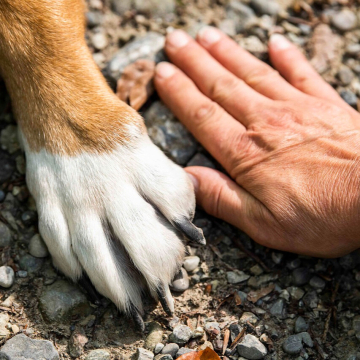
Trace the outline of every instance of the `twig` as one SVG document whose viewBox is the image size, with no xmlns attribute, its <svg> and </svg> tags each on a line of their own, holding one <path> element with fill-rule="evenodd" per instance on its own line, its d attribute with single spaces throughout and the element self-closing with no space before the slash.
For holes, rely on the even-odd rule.
<svg viewBox="0 0 360 360">
<path fill-rule="evenodd" d="M 224 335 L 223 346 L 222 351 L 222 355 L 225 355 L 225 352 L 227 348 L 230 336 L 230 330 L 228 329 L 226 329 Z"/>
<path fill-rule="evenodd" d="M 240 341 L 244 335 L 245 333 L 245 326 L 242 330 L 236 337 L 230 346 L 230 350 L 233 350 L 237 345 Z"/>
<path fill-rule="evenodd" d="M 324 331 L 322 339 L 323 342 L 327 341 L 326 340 L 329 329 L 331 318 L 335 309 L 334 306 L 334 304 L 339 287 L 339 281 L 337 281 L 336 285 L 331 297 L 331 308 L 330 308 L 326 319 Z"/>
</svg>

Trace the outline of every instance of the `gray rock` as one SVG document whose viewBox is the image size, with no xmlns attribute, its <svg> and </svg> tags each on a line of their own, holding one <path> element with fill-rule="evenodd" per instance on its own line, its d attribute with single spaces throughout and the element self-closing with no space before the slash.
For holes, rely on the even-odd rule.
<svg viewBox="0 0 360 360">
<path fill-rule="evenodd" d="M 246 293 L 242 291 L 239 291 L 237 292 L 241 300 L 241 301 L 243 305 L 246 300 L 247 302 L 247 295 Z"/>
<path fill-rule="evenodd" d="M 169 328 L 173 330 L 174 328 L 180 324 L 180 319 L 177 317 L 175 316 L 169 321 L 168 326 L 171 327 Z"/>
<path fill-rule="evenodd" d="M 12 158 L 11 158 L 7 152 L 0 150 L 0 183 L 3 183 L 11 178 L 12 175 L 15 170 L 15 163 Z"/>
<path fill-rule="evenodd" d="M 112 6 L 115 12 L 121 15 L 126 11 L 133 10 L 155 17 L 162 17 L 170 13 L 174 13 L 176 4 L 175 0 L 112 0 Z"/>
<path fill-rule="evenodd" d="M 164 347 L 164 344 L 160 343 L 158 343 L 155 345 L 154 352 L 155 355 L 160 353 Z"/>
<path fill-rule="evenodd" d="M 230 36 L 235 36 L 236 34 L 236 24 L 234 20 L 232 19 L 223 19 L 219 24 L 218 28 L 225 33 Z"/>
<path fill-rule="evenodd" d="M 111 356 L 109 352 L 105 350 L 101 349 L 97 349 L 90 352 L 85 358 L 85 360 L 110 360 L 111 358 Z"/>
<path fill-rule="evenodd" d="M 345 32 L 353 29 L 358 26 L 357 25 L 358 21 L 357 20 L 356 13 L 348 9 L 344 9 L 339 12 L 336 13 L 332 16 L 331 21 L 332 25 L 338 29 L 339 30 Z"/>
<path fill-rule="evenodd" d="M 191 349 L 183 347 L 184 348 L 180 348 L 176 355 L 176 359 L 177 358 L 180 356 L 190 352 L 194 352 L 196 350 L 192 349 Z"/>
<path fill-rule="evenodd" d="M 303 300 L 306 306 L 313 309 L 317 307 L 319 300 L 316 291 L 311 291 L 307 293 L 306 293 L 304 297 L 303 296 Z"/>
<path fill-rule="evenodd" d="M 229 326 L 230 334 L 230 338 L 232 343 L 238 335 L 239 335 L 242 330 L 242 328 L 239 324 L 235 323 L 234 323 Z"/>
<path fill-rule="evenodd" d="M 152 360 L 154 358 L 154 354 L 149 350 L 142 348 L 137 348 L 135 358 L 135 360 Z"/>
<path fill-rule="evenodd" d="M 253 335 L 247 334 L 243 339 L 237 346 L 237 350 L 240 356 L 244 357 L 251 360 L 261 359 L 265 356 L 267 355 L 267 350 L 265 346 L 254 336 Z"/>
<path fill-rule="evenodd" d="M 157 355 L 156 355 L 154 359 L 157 360 L 173 360 L 173 357 L 169 354 L 159 354 Z"/>
<path fill-rule="evenodd" d="M 297 335 L 292 335 L 286 338 L 282 346 L 283 350 L 288 354 L 293 355 L 299 354 L 303 348 L 302 341 L 302 336 L 299 334 L 295 334 Z"/>
<path fill-rule="evenodd" d="M 47 322 L 65 322 L 74 315 L 86 316 L 91 313 L 91 308 L 85 295 L 74 285 L 64 280 L 60 280 L 44 288 L 39 300 L 40 311 Z"/>
<path fill-rule="evenodd" d="M 302 337 L 302 340 L 305 345 L 309 347 L 313 347 L 314 345 L 310 335 L 308 332 L 304 332 L 297 334 Z"/>
<path fill-rule="evenodd" d="M 279 252 L 272 252 L 271 254 L 272 260 L 276 265 L 280 264 L 284 256 L 284 254 Z"/>
<path fill-rule="evenodd" d="M 280 12 L 281 8 L 279 4 L 275 1 L 271 0 L 251 0 L 250 3 L 251 7 L 256 11 L 262 15 L 270 15 L 272 16 L 276 15 Z"/>
<path fill-rule="evenodd" d="M 98 26 L 102 23 L 103 17 L 103 16 L 100 12 L 96 11 L 89 11 L 91 12 L 87 12 L 86 15 L 87 26 L 91 28 Z"/>
<path fill-rule="evenodd" d="M 158 33 L 153 32 L 149 32 L 144 36 L 138 38 L 127 44 L 123 47 L 117 52 L 109 63 L 106 72 L 113 81 L 117 81 L 121 75 L 126 66 L 140 59 L 145 59 L 152 60 L 156 62 L 162 61 L 164 58 L 164 54 L 160 51 L 163 49 L 165 41 L 165 37 Z M 125 0 L 119 0 L 120 2 Z"/>
<path fill-rule="evenodd" d="M 172 356 L 174 358 L 176 355 L 179 349 L 179 345 L 175 343 L 170 343 L 166 345 L 164 345 L 166 346 L 162 349 L 161 354 L 168 354 Z"/>
<path fill-rule="evenodd" d="M 317 276 L 315 276 L 311 278 L 309 284 L 311 286 L 315 289 L 324 289 L 326 285 L 325 281 L 321 278 Z"/>
<path fill-rule="evenodd" d="M 259 319 L 256 315 L 251 312 L 244 312 L 241 317 L 240 320 L 240 324 L 244 324 L 245 325 L 249 322 L 250 324 L 255 325 L 259 320 Z"/>
<path fill-rule="evenodd" d="M 176 292 L 182 292 L 188 289 L 190 284 L 188 275 L 185 269 L 183 268 L 181 268 L 181 269 L 177 275 L 174 278 L 170 286 L 171 289 Z"/>
<path fill-rule="evenodd" d="M 176 326 L 171 334 L 170 333 L 169 339 L 170 341 L 180 345 L 183 345 L 187 343 L 192 336 L 192 332 L 190 328 L 188 326 L 184 325 L 180 325 Z"/>
<path fill-rule="evenodd" d="M 298 300 L 302 299 L 305 293 L 301 288 L 295 287 L 292 286 L 292 287 L 287 288 L 287 290 L 292 298 Z"/>
<path fill-rule="evenodd" d="M 9 229 L 5 224 L 0 221 L 0 248 L 2 248 L 10 245 L 11 241 L 11 233 Z"/>
<path fill-rule="evenodd" d="M 226 18 L 232 20 L 235 24 L 236 28 L 236 32 L 241 32 L 248 29 L 252 26 L 257 23 L 257 18 L 254 11 L 246 5 L 240 2 L 235 0 L 231 0 L 228 4 L 226 8 Z"/>
<path fill-rule="evenodd" d="M 19 262 L 20 267 L 22 270 L 26 270 L 29 274 L 32 274 L 38 272 L 41 268 L 43 264 L 43 259 L 38 258 L 31 256 L 33 255 L 25 254 L 26 255 L 22 256 Z"/>
<path fill-rule="evenodd" d="M 245 281 L 249 279 L 250 277 L 250 275 L 246 274 L 245 273 L 241 271 L 236 270 L 234 271 L 230 271 L 226 273 L 227 281 L 231 284 L 237 284 Z"/>
<path fill-rule="evenodd" d="M 162 341 L 163 331 L 163 330 L 160 324 L 156 322 L 151 322 L 148 327 L 149 332 L 146 338 L 145 343 L 145 348 L 151 351 L 154 351 L 156 345 Z"/>
<path fill-rule="evenodd" d="M 28 272 L 24 270 L 20 270 L 15 274 L 20 278 L 26 278 L 28 276 Z"/>
<path fill-rule="evenodd" d="M 197 256 L 188 256 L 186 257 L 185 257 L 183 265 L 185 269 L 187 272 L 191 272 L 196 269 L 199 265 L 200 261 L 200 258 Z"/>
<path fill-rule="evenodd" d="M 177 120 L 168 108 L 162 103 L 158 101 L 152 104 L 148 110 L 144 113 L 145 123 L 148 129 L 149 135 L 153 142 L 173 160 L 180 165 L 185 165 L 197 150 L 197 142 L 181 123 Z"/>
<path fill-rule="evenodd" d="M 1 266 L 0 269 L 0 286 L 6 288 L 8 288 L 12 286 L 14 282 L 15 278 L 15 276 L 14 272 L 12 268 L 8 266 Z"/>
<path fill-rule="evenodd" d="M 284 318 L 284 299 L 281 298 L 281 299 L 276 300 L 274 304 L 272 305 L 270 309 L 270 313 L 274 316 L 280 318 Z"/>
<path fill-rule="evenodd" d="M 0 355 L 0 359 L 9 360 L 29 360 L 33 359 L 50 360 L 58 360 L 59 356 L 54 346 L 50 341 L 44 340 L 38 340 L 32 339 L 23 334 L 18 334 L 6 342 L 4 346 L 1 348 Z"/>
<path fill-rule="evenodd" d="M 356 107 L 358 99 L 355 93 L 350 90 L 346 89 L 342 90 L 341 90 L 339 94 L 340 94 L 341 98 L 348 104 L 353 107 Z M 359 52 L 360 54 L 360 49 Z"/>
<path fill-rule="evenodd" d="M 342 84 L 343 85 L 345 86 L 350 84 L 353 79 L 354 79 L 355 75 L 352 70 L 348 67 L 344 65 L 340 67 L 340 68 L 337 75 Z"/>
<path fill-rule="evenodd" d="M 200 153 L 196 153 L 187 164 L 187 166 L 198 166 L 207 167 L 215 169 L 216 168 L 213 162 L 210 160 L 204 155 Z"/>
<path fill-rule="evenodd" d="M 46 245 L 42 239 L 39 234 L 35 234 L 30 240 L 29 247 L 29 253 L 33 256 L 39 258 L 43 258 L 49 255 L 48 250 Z"/>
<path fill-rule="evenodd" d="M 311 275 L 309 270 L 307 268 L 303 267 L 295 269 L 292 273 L 293 279 L 294 284 L 298 286 L 304 285 L 307 284 L 310 279 Z"/>
<path fill-rule="evenodd" d="M 208 334 L 210 338 L 219 337 L 220 337 L 221 331 L 219 324 L 216 322 L 210 321 L 212 322 L 206 322 L 205 325 L 205 330 L 207 334 Z"/>
<path fill-rule="evenodd" d="M 308 330 L 309 326 L 306 322 L 304 318 L 302 317 L 298 317 L 295 322 L 295 328 L 294 326 L 295 333 L 307 332 L 306 331 Z"/>
<path fill-rule="evenodd" d="M 301 260 L 298 258 L 292 260 L 287 263 L 287 268 L 290 270 L 294 270 L 298 268 L 301 264 Z"/>
</svg>

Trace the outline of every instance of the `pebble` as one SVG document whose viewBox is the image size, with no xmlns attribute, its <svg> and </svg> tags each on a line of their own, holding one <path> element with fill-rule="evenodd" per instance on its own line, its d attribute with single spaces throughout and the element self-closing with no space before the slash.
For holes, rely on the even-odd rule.
<svg viewBox="0 0 360 360">
<path fill-rule="evenodd" d="M 348 31 L 354 29 L 357 25 L 357 19 L 356 14 L 352 11 L 348 9 L 344 9 L 339 12 L 335 13 L 331 18 L 331 22 L 334 27 L 343 32 Z"/>
<path fill-rule="evenodd" d="M 178 357 L 187 353 L 193 352 L 196 350 L 192 349 L 191 349 L 183 347 L 184 348 L 180 348 L 176 355 L 176 358 L 178 358 Z"/>
<path fill-rule="evenodd" d="M 85 334 L 85 332 L 83 328 L 79 328 L 75 330 L 74 330 L 70 337 L 69 342 L 69 354 L 73 357 L 78 357 L 82 355 L 84 351 L 84 347 L 88 341 L 88 339 Z"/>
<path fill-rule="evenodd" d="M 98 350 L 92 350 L 85 358 L 85 360 L 110 360 L 111 358 L 111 356 L 109 352 L 105 350 L 101 349 L 96 349 Z"/>
<path fill-rule="evenodd" d="M 229 326 L 230 334 L 230 338 L 232 343 L 239 334 L 242 330 L 242 328 L 239 324 L 235 323 L 234 323 Z"/>
<path fill-rule="evenodd" d="M 267 355 L 267 350 L 265 346 L 254 336 L 253 335 L 247 334 L 243 339 L 237 346 L 237 350 L 240 356 L 244 357 L 244 358 L 253 360 L 260 359 Z"/>
<path fill-rule="evenodd" d="M 282 346 L 283 350 L 288 354 L 293 355 L 299 354 L 303 348 L 302 341 L 302 336 L 299 334 L 295 334 L 297 335 L 291 335 L 285 339 Z"/>
<path fill-rule="evenodd" d="M 348 104 L 353 107 L 356 107 L 358 99 L 355 93 L 350 90 L 346 89 L 345 90 L 341 90 L 340 93 L 341 98 Z M 359 51 L 360 53 L 360 50 Z"/>
<path fill-rule="evenodd" d="M 192 331 L 188 326 L 184 325 L 180 325 L 176 326 L 171 334 L 170 333 L 169 339 L 170 341 L 180 345 L 184 345 L 185 344 L 189 341 L 192 336 Z"/>
<path fill-rule="evenodd" d="M 154 358 L 154 354 L 149 350 L 142 348 L 138 347 L 140 348 L 137 348 L 135 358 L 137 360 L 152 360 Z"/>
<path fill-rule="evenodd" d="M 247 295 L 246 293 L 242 291 L 239 291 L 237 292 L 241 300 L 242 304 L 244 304 L 244 303 L 247 299 Z"/>
<path fill-rule="evenodd" d="M 257 18 L 254 11 L 248 6 L 236 0 L 231 0 L 226 7 L 226 18 L 232 20 L 235 24 L 235 29 L 237 33 L 241 32 L 249 28 L 257 22 Z"/>
<path fill-rule="evenodd" d="M 173 360 L 173 357 L 169 354 L 159 354 L 157 355 L 156 355 L 154 359 L 157 360 Z"/>
<path fill-rule="evenodd" d="M 10 245 L 11 241 L 11 233 L 9 229 L 5 224 L 0 221 L 0 248 L 2 248 Z"/>
<path fill-rule="evenodd" d="M 12 286 L 14 282 L 15 278 L 15 276 L 14 272 L 12 268 L 8 266 L 1 266 L 0 269 L 0 286 L 6 288 L 8 288 Z"/>
<path fill-rule="evenodd" d="M 255 265 L 254 266 L 250 268 L 250 271 L 253 275 L 258 276 L 262 274 L 263 272 L 263 271 L 262 267 L 257 264 Z"/>
<path fill-rule="evenodd" d="M 241 317 L 240 320 L 240 324 L 247 324 L 247 322 L 248 322 L 253 325 L 254 325 L 258 322 L 259 318 L 257 316 L 250 312 L 244 312 Z"/>
<path fill-rule="evenodd" d="M 17 131 L 17 126 L 13 125 L 9 125 L 1 131 L 0 139 L 1 147 L 2 149 L 6 150 L 11 154 L 12 154 L 21 148 L 20 147 L 18 140 Z"/>
<path fill-rule="evenodd" d="M 294 284 L 299 286 L 304 285 L 308 283 L 311 277 L 310 271 L 306 268 L 304 267 L 303 267 L 295 269 L 292 273 L 293 279 Z"/>
<path fill-rule="evenodd" d="M 22 221 L 25 226 L 29 226 L 33 224 L 34 224 L 37 219 L 37 215 L 34 211 L 30 210 L 29 210 L 22 212 L 21 219 Z"/>
<path fill-rule="evenodd" d="M 301 300 L 305 293 L 301 288 L 295 287 L 290 287 L 286 289 L 289 292 L 290 296 L 296 300 Z"/>
<path fill-rule="evenodd" d="M 172 160 L 181 165 L 185 165 L 193 156 L 197 150 L 197 143 L 195 139 L 175 117 L 169 109 L 160 101 L 155 101 L 144 114 L 145 122 L 150 137 L 154 143 L 156 145 L 169 156 Z"/>
<path fill-rule="evenodd" d="M 313 309 L 317 307 L 318 305 L 319 300 L 317 295 L 316 291 L 309 291 L 311 292 L 307 292 L 303 298 L 303 300 L 306 306 Z"/>
<path fill-rule="evenodd" d="M 311 286 L 315 289 L 324 289 L 326 285 L 325 281 L 321 278 L 317 276 L 315 276 L 311 278 L 309 284 Z"/>
<path fill-rule="evenodd" d="M 284 254 L 279 252 L 272 252 L 271 255 L 272 260 L 275 264 L 279 265 L 281 263 L 284 256 Z"/>
<path fill-rule="evenodd" d="M 103 17 L 101 13 L 97 11 L 89 11 L 91 12 L 87 12 L 86 15 L 87 26 L 91 28 L 98 26 L 102 23 L 102 21 Z"/>
<path fill-rule="evenodd" d="M 112 7 L 117 14 L 122 15 L 126 12 L 134 9 L 138 12 L 146 14 L 156 18 L 163 17 L 174 12 L 175 10 L 176 0 L 112 0 Z"/>
<path fill-rule="evenodd" d="M 250 0 L 250 4 L 253 9 L 259 13 L 263 15 L 265 14 L 275 16 L 273 15 L 277 15 L 280 12 L 281 8 L 279 4 L 275 1 L 271 0 Z"/>
<path fill-rule="evenodd" d="M 177 317 L 175 316 L 169 321 L 168 326 L 171 327 L 169 328 L 173 330 L 174 328 L 180 324 L 180 319 Z"/>
<path fill-rule="evenodd" d="M 179 345 L 175 343 L 167 343 L 169 344 L 165 345 L 161 352 L 161 354 L 168 354 L 172 356 L 173 359 L 176 355 L 179 349 Z"/>
<path fill-rule="evenodd" d="M 308 325 L 303 317 L 298 317 L 295 322 L 295 326 L 294 327 L 295 333 L 299 333 L 307 331 L 309 327 L 309 325 Z"/>
<path fill-rule="evenodd" d="M 196 153 L 190 160 L 187 164 L 187 166 L 199 166 L 211 168 L 215 169 L 216 167 L 213 162 L 204 155 L 200 153 Z"/>
<path fill-rule="evenodd" d="M 164 58 L 164 54 L 160 52 L 163 49 L 165 41 L 165 37 L 159 33 L 153 32 L 149 32 L 144 36 L 140 37 L 130 42 L 120 49 L 114 56 L 109 63 L 106 69 L 106 73 L 113 81 L 117 81 L 121 75 L 126 66 L 140 59 L 145 59 L 152 60 L 156 62 L 162 61 Z"/>
<path fill-rule="evenodd" d="M 230 36 L 235 36 L 236 34 L 236 24 L 234 20 L 232 19 L 225 19 L 220 22 L 218 27 L 221 31 Z"/>
<path fill-rule="evenodd" d="M 103 50 L 108 44 L 108 39 L 105 33 L 101 32 L 98 32 L 93 35 L 91 39 L 91 43 L 96 50 Z"/>
<path fill-rule="evenodd" d="M 47 322 L 65 322 L 74 315 L 81 316 L 86 316 L 90 314 L 91 308 L 85 295 L 74 285 L 64 280 L 59 280 L 51 285 L 44 287 L 39 299 L 39 305 L 41 313 Z"/>
<path fill-rule="evenodd" d="M 185 269 L 187 272 L 191 272 L 195 270 L 199 265 L 200 261 L 200 258 L 197 256 L 187 256 L 189 257 L 185 257 L 183 265 Z"/>
<path fill-rule="evenodd" d="M 38 340 L 32 339 L 23 334 L 18 334 L 6 342 L 4 346 L 0 349 L 0 359 L 16 360 L 25 359 L 57 360 L 59 359 L 59 355 L 51 341 L 43 340 Z"/>
<path fill-rule="evenodd" d="M 241 271 L 235 270 L 237 271 L 230 271 L 226 273 L 227 281 L 231 284 L 237 284 L 245 281 L 249 279 L 250 277 L 250 275 L 248 275 Z"/>
<path fill-rule="evenodd" d="M 39 234 L 35 234 L 30 240 L 29 247 L 29 253 L 33 256 L 39 258 L 43 258 L 48 256 L 48 250 L 46 245 L 42 239 Z"/>
<path fill-rule="evenodd" d="M 270 313 L 274 316 L 280 318 L 284 318 L 284 299 L 277 299 L 273 305 L 272 305 L 270 309 Z"/>
<path fill-rule="evenodd" d="M 346 270 L 350 270 L 355 268 L 356 266 L 360 264 L 360 258 L 356 252 L 354 252 L 340 258 L 339 261 L 340 266 Z"/>
<path fill-rule="evenodd" d="M 43 264 L 43 259 L 38 258 L 31 256 L 33 255 L 26 254 L 25 255 L 21 257 L 19 261 L 19 265 L 21 269 L 26 271 L 30 274 L 32 274 L 38 272 L 41 268 Z"/>
<path fill-rule="evenodd" d="M 163 330 L 160 324 L 156 322 L 151 322 L 148 327 L 149 332 L 146 338 L 145 343 L 145 347 L 147 350 L 154 351 L 156 345 L 162 341 L 163 331 Z"/>
<path fill-rule="evenodd" d="M 350 84 L 353 79 L 354 79 L 355 75 L 352 70 L 348 67 L 344 65 L 339 69 L 339 70 L 337 75 L 342 84 L 343 85 L 345 86 Z"/>
<path fill-rule="evenodd" d="M 303 332 L 298 334 L 302 336 L 302 340 L 305 345 L 309 347 L 313 347 L 314 345 L 314 344 L 309 333 L 307 332 Z"/>
<path fill-rule="evenodd" d="M 158 343 L 155 345 L 154 352 L 153 350 L 154 354 L 159 354 L 162 350 L 164 348 L 164 344 L 162 343 Z"/>
<path fill-rule="evenodd" d="M 221 330 L 219 324 L 216 322 L 208 322 L 206 323 L 205 324 L 205 329 L 206 333 L 211 337 L 209 338 L 219 337 L 221 333 Z"/>
<path fill-rule="evenodd" d="M 205 332 L 203 328 L 202 327 L 198 327 L 194 330 L 193 335 L 192 337 L 195 338 L 199 338 L 203 336 Z"/>
<path fill-rule="evenodd" d="M 298 258 L 297 258 L 287 263 L 287 268 L 290 270 L 294 270 L 298 268 L 301 264 L 301 260 Z"/>
<path fill-rule="evenodd" d="M 175 276 L 170 286 L 171 289 L 176 292 L 182 292 L 188 289 L 190 284 L 188 275 L 185 269 L 183 268 L 181 268 L 180 272 Z"/>
<path fill-rule="evenodd" d="M 0 150 L 0 183 L 3 183 L 11 178 L 12 175 L 15 170 L 15 164 L 13 160 L 9 155 L 7 152 Z"/>
</svg>

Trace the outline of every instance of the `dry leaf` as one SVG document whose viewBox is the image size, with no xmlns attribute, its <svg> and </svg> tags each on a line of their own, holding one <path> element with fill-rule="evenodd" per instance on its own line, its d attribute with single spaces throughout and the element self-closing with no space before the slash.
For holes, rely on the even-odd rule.
<svg viewBox="0 0 360 360">
<path fill-rule="evenodd" d="M 252 302 L 255 303 L 261 298 L 267 295 L 273 291 L 275 287 L 273 284 L 269 286 L 256 291 L 250 291 L 247 296 L 247 299 Z"/>
<path fill-rule="evenodd" d="M 217 353 L 210 348 L 208 347 L 204 350 L 196 352 L 192 352 L 184 354 L 177 358 L 177 360 L 220 360 L 220 357 L 216 354 Z"/>
<path fill-rule="evenodd" d="M 144 104 L 154 91 L 153 84 L 153 79 L 155 72 L 155 62 L 149 60 L 141 59 L 127 66 L 124 70 L 121 77 L 118 81 L 116 95 L 122 100 L 130 104 L 135 110 L 139 110 Z"/>
<path fill-rule="evenodd" d="M 237 292 L 234 292 L 234 298 L 236 306 L 238 306 L 242 304 L 242 302 L 241 298 Z"/>
</svg>

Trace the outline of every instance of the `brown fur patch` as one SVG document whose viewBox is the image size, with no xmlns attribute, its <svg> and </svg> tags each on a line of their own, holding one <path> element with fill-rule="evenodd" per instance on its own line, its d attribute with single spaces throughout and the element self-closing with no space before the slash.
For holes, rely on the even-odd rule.
<svg viewBox="0 0 360 360">
<path fill-rule="evenodd" d="M 93 60 L 84 40 L 84 6 L 82 0 L 0 0 L 0 72 L 4 79 L 10 95 L 15 116 L 32 151 L 38 151 L 43 148 L 52 153 L 73 155 L 82 151 L 95 152 L 111 151 L 117 144 L 127 143 L 130 135 L 127 130 L 129 125 L 144 131 L 143 121 L 135 111 L 118 99 L 109 87 Z"/>
</svg>

